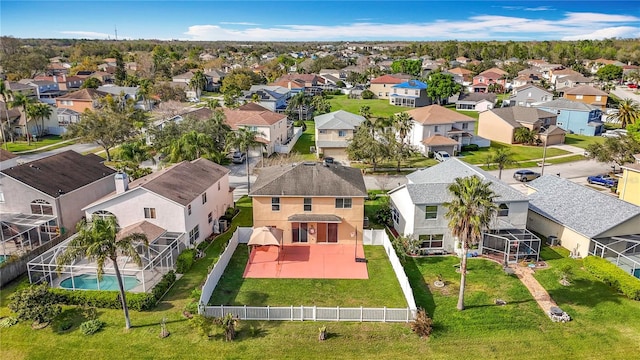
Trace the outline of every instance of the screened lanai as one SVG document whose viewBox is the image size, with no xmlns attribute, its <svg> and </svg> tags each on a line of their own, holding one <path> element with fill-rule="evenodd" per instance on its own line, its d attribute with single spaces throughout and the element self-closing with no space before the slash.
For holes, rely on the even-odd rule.
<svg viewBox="0 0 640 360">
<path fill-rule="evenodd" d="M 185 242 L 186 235 L 182 233 L 167 232 L 162 229 L 147 223 L 144 230 L 148 238 L 153 239 L 146 248 L 141 242 L 135 245 L 136 249 L 142 260 L 142 266 L 138 266 L 129 256 L 118 256 L 118 265 L 126 290 L 133 292 L 146 292 L 151 290 L 155 284 L 161 280 L 162 276 L 174 268 L 178 254 L 186 247 Z M 28 275 L 31 283 L 46 282 L 55 287 L 77 290 L 118 290 L 113 263 L 108 260 L 104 266 L 104 274 L 101 280 L 97 279 L 97 264 L 84 258 L 79 259 L 65 266 L 58 272 L 56 260 L 66 250 L 75 235 L 39 256 L 28 263 Z M 158 229 L 162 230 L 158 235 L 149 236 L 158 230 Z"/>
<path fill-rule="evenodd" d="M 1 213 L 0 218 L 1 231 L 0 234 L 0 263 L 12 255 L 21 256 L 45 243 L 54 239 L 59 236 L 56 217 L 52 215 L 30 214 L 15 214 Z"/>
<path fill-rule="evenodd" d="M 615 236 L 606 238 L 592 239 L 590 246 L 590 254 L 604 258 L 613 263 L 635 277 L 640 278 L 640 234 L 635 235 Z"/>
<path fill-rule="evenodd" d="M 484 233 L 482 244 L 480 246 L 481 253 L 507 264 L 517 263 L 523 260 L 529 260 L 538 261 L 541 241 L 535 234 L 525 229 L 501 229 L 497 230 L 493 230 Z"/>
</svg>

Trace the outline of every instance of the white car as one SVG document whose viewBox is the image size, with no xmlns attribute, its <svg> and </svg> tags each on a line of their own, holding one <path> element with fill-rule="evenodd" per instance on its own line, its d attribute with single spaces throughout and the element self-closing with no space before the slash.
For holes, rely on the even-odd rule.
<svg viewBox="0 0 640 360">
<path fill-rule="evenodd" d="M 448 152 L 444 151 L 437 151 L 434 153 L 434 157 L 437 161 L 442 162 L 451 158 L 451 157 Z"/>
</svg>

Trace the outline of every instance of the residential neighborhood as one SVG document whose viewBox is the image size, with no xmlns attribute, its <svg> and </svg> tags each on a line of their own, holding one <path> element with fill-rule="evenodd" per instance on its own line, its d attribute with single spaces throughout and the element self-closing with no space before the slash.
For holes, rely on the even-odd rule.
<svg viewBox="0 0 640 360">
<path fill-rule="evenodd" d="M 369 358 L 634 359 L 640 332 L 640 91 L 639 14 L 615 11 L 626 4 L 601 5 L 519 3 L 515 5 L 436 2 L 415 4 L 402 21 L 377 2 L 345 2 L 337 12 L 323 3 L 284 9 L 279 2 L 249 3 L 165 2 L 157 9 L 119 2 L 102 8 L 88 2 L 57 16 L 68 21 L 73 13 L 82 32 L 52 24 L 50 35 L 15 21 L 11 15 L 37 10 L 32 3 L 11 3 L 3 10 L 0 54 L 0 357 L 9 359 L 128 358 Z M 126 26 L 129 12 L 149 12 L 143 22 L 155 33 Z M 521 24 L 556 24 L 557 29 L 525 30 Z M 95 28 L 77 16 L 95 16 Z M 335 22 L 344 16 L 356 16 L 362 20 Z M 109 29 L 102 29 L 103 17 L 110 17 Z M 270 25 L 270 18 L 293 25 Z M 125 7 L 119 16 L 110 7 Z M 194 22 L 179 19 L 192 13 Z M 501 29 L 489 20 L 500 18 Z"/>
</svg>

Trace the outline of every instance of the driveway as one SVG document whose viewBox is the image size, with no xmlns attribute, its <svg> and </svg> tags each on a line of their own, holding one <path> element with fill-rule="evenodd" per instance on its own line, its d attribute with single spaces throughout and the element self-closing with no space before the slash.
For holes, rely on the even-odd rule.
<svg viewBox="0 0 640 360">
<path fill-rule="evenodd" d="M 622 99 L 629 98 L 633 100 L 638 103 L 640 103 L 640 95 L 636 95 L 634 92 L 639 90 L 637 89 L 630 89 L 625 86 L 618 86 L 614 89 L 610 91 L 619 98 Z"/>
</svg>

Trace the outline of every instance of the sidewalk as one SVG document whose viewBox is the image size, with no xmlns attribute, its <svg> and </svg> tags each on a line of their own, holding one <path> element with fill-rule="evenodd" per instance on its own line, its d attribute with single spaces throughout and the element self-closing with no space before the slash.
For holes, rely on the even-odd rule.
<svg viewBox="0 0 640 360">
<path fill-rule="evenodd" d="M 39 147 L 35 149 L 18 152 L 13 153 L 19 155 L 26 154 L 30 154 L 36 152 L 40 152 L 47 149 L 59 146 L 59 145 L 69 143 L 78 140 L 77 138 L 73 138 L 75 139 L 71 139 L 62 141 L 52 144 L 41 147 Z"/>
<path fill-rule="evenodd" d="M 552 306 L 558 306 L 555 302 L 550 296 L 544 287 L 543 288 L 533 275 L 535 271 L 527 267 L 523 267 L 516 265 L 510 267 L 514 269 L 516 275 L 522 282 L 527 288 L 532 295 L 535 300 L 546 315 L 550 317 L 549 313 Z"/>
</svg>

